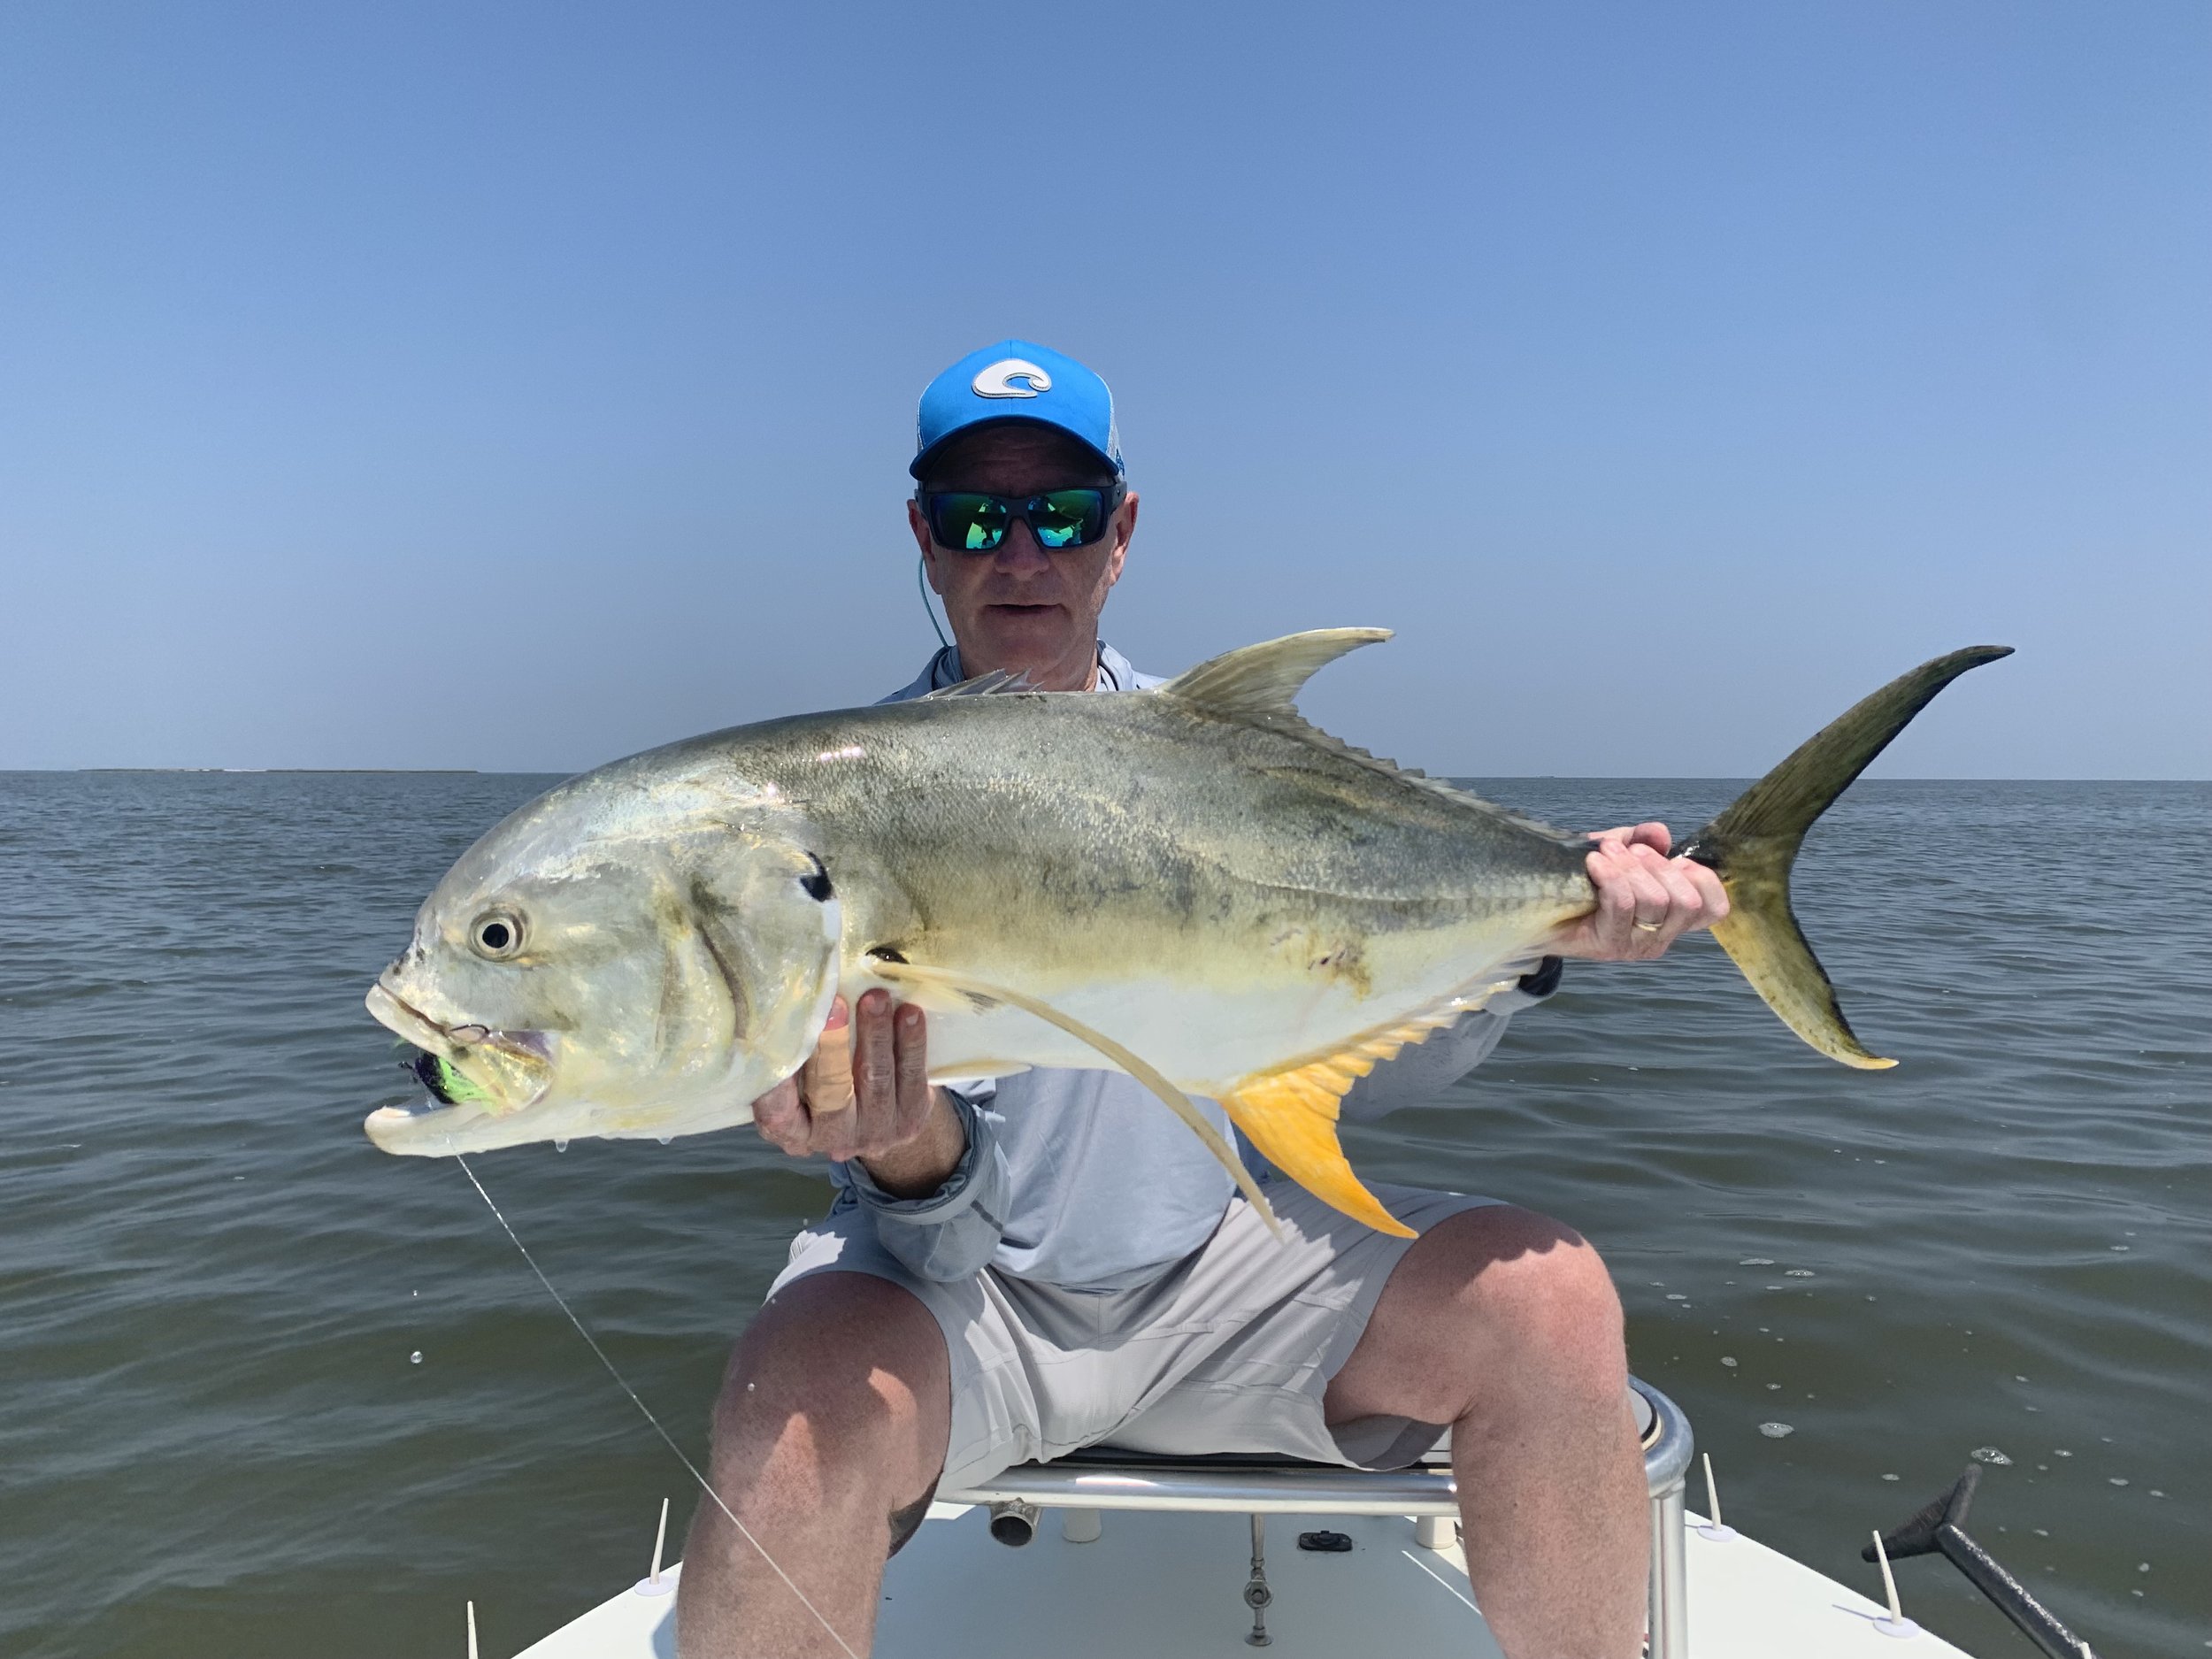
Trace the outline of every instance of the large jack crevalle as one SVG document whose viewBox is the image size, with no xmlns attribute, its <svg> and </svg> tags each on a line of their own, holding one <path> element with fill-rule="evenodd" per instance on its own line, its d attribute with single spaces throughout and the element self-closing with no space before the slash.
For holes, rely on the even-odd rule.
<svg viewBox="0 0 2212 1659">
<path fill-rule="evenodd" d="M 915 702 L 765 722 L 682 741 L 580 775 L 511 814 L 463 856 L 420 910 L 411 945 L 368 994 L 373 1014 L 426 1053 L 417 1068 L 435 1100 L 372 1114 L 366 1131 L 388 1152 L 434 1156 L 581 1136 L 672 1138 L 749 1122 L 753 1100 L 796 1070 L 814 1047 L 834 997 L 880 985 L 926 1008 L 933 1076 L 972 1078 L 1041 1066 L 1128 1070 L 1194 1125 L 1264 1212 L 1265 1201 L 1187 1095 L 1214 1097 L 1265 1157 L 1334 1206 L 1385 1231 L 1405 1232 L 1360 1184 L 1337 1144 L 1337 1102 L 1361 1074 L 1483 1003 L 1562 925 L 1594 909 L 1585 838 L 1548 827 L 1344 744 L 1305 722 L 1293 700 L 1313 672 L 1385 630 L 1314 631 L 1228 653 L 1147 694 L 1044 695 L 991 679 Z M 1945 684 L 2009 648 L 1977 646 L 1928 662 L 1863 700 L 1787 758 L 1682 849 L 1720 874 L 1734 910 L 1714 933 L 1762 996 L 1808 1044 L 1847 1065 L 1887 1067 L 1855 1038 L 1789 909 L 1788 874 L 1805 829 Z"/>
</svg>

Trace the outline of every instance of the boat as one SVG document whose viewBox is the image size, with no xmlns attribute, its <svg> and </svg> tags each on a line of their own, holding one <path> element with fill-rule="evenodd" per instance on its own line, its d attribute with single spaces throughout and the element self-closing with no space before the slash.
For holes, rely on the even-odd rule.
<svg viewBox="0 0 2212 1659">
<path fill-rule="evenodd" d="M 873 1651 L 876 1659 L 1191 1659 L 1266 1648 L 1272 1659 L 1502 1658 L 1468 1580 L 1447 1443 L 1413 1469 L 1382 1472 L 1245 1455 L 1174 1460 L 1094 1447 L 1049 1463 L 1020 1465 L 973 1489 L 940 1494 L 915 1536 L 887 1564 Z M 1686 1416 L 1659 1390 L 1638 1379 L 1632 1386 L 1642 1432 L 1653 1540 L 1647 1650 L 1651 1659 L 1940 1659 L 1964 1653 L 1904 1616 L 1886 1558 L 1879 1562 L 1886 1599 L 1878 1602 L 1724 1524 L 1708 1461 L 1706 1514 L 1686 1508 L 1694 1440 Z M 663 1564 L 667 1505 L 647 1577 L 526 1648 L 518 1659 L 674 1659 L 677 1564 Z"/>
</svg>

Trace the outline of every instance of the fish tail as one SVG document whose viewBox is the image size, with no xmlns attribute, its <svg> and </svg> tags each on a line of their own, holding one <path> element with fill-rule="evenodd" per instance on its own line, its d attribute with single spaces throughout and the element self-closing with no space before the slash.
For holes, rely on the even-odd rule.
<svg viewBox="0 0 2212 1659">
<path fill-rule="evenodd" d="M 1717 872 L 1731 899 L 1731 914 L 1711 928 L 1715 936 L 1770 1008 L 1810 1047 L 1843 1064 L 1863 1069 L 1887 1069 L 1897 1062 L 1871 1054 L 1857 1039 L 1838 1004 L 1832 984 L 1810 948 L 1791 908 L 1789 887 L 1792 868 L 1807 829 L 1916 714 L 1951 681 L 1972 668 L 2012 654 L 2010 647 L 1980 646 L 1954 651 L 1910 671 L 1860 702 L 1795 750 L 1679 849 Z"/>
</svg>

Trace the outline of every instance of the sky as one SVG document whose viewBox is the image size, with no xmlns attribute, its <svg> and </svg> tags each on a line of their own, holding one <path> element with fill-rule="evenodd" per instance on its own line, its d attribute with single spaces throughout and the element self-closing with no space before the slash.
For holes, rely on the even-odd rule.
<svg viewBox="0 0 2212 1659">
<path fill-rule="evenodd" d="M 190 4 L 12 0 L 0 27 L 0 766 L 445 766 L 568 772 L 702 730 L 882 695 L 933 650 L 902 518 L 916 396 L 936 369 L 996 338 L 1034 338 L 1087 360 L 1111 381 L 1143 520 L 1104 632 L 1156 672 L 1299 627 L 1382 624 L 1398 638 L 1325 672 L 1304 707 L 1348 740 L 1448 775 L 1746 776 L 1761 771 L 1855 698 L 1921 659 L 1970 642 L 2019 648 L 1947 692 L 1880 764 L 1897 777 L 2208 778 L 2212 760 L 2212 6 L 1934 0 L 1167 5 Z"/>
</svg>

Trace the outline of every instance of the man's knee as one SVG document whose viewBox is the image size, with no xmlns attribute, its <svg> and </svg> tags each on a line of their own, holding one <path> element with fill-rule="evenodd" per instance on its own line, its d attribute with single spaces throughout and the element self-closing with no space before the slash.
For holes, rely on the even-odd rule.
<svg viewBox="0 0 2212 1659">
<path fill-rule="evenodd" d="M 1594 1248 L 1575 1231 L 1535 1212 L 1502 1204 L 1462 1213 L 1439 1225 L 1416 1247 L 1428 1254 L 1422 1278 L 1440 1311 L 1448 1307 L 1450 1325 L 1475 1366 L 1486 1372 L 1500 1366 L 1561 1381 L 1580 1375 L 1604 1384 L 1625 1371 L 1622 1310 L 1609 1272 Z"/>
<path fill-rule="evenodd" d="M 1501 1205 L 1491 1229 L 1469 1253 L 1471 1271 L 1461 1298 L 1518 1340 L 1548 1348 L 1619 1350 L 1622 1343 L 1622 1309 L 1609 1272 L 1594 1247 L 1570 1227 L 1533 1212 Z"/>
<path fill-rule="evenodd" d="M 941 1331 L 927 1308 L 912 1294 L 887 1281 L 858 1272 L 810 1274 L 777 1294 L 756 1318 L 733 1349 L 714 1412 L 716 1459 L 756 1466 L 772 1458 L 795 1459 L 818 1468 L 881 1472 L 901 1486 L 913 1485 L 912 1469 L 941 1461 L 949 1421 L 949 1363 Z"/>
</svg>

